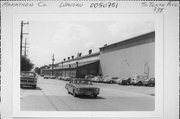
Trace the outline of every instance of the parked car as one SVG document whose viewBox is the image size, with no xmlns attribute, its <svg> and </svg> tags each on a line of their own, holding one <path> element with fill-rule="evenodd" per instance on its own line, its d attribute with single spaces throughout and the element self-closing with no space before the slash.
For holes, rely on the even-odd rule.
<svg viewBox="0 0 180 119">
<path fill-rule="evenodd" d="M 92 75 L 86 75 L 85 78 L 86 79 L 90 80 L 96 76 Z"/>
<path fill-rule="evenodd" d="M 144 85 L 152 87 L 156 86 L 155 85 L 155 78 L 152 78 L 148 79 L 145 83 L 144 81 Z"/>
<path fill-rule="evenodd" d="M 122 82 L 122 78 L 116 77 L 112 77 L 111 80 L 112 78 L 112 83 L 121 84 Z"/>
<path fill-rule="evenodd" d="M 144 84 L 142 83 L 149 78 L 148 77 L 147 75 L 135 75 L 131 77 L 132 79 L 132 84 L 140 86 Z"/>
<path fill-rule="evenodd" d="M 83 78 L 84 79 L 80 78 L 82 79 L 74 79 L 70 80 L 70 82 L 65 85 L 66 90 L 67 88 L 68 93 L 70 93 L 74 95 L 74 97 L 81 95 L 87 95 L 97 97 L 97 96 L 100 92 L 100 88 L 96 87 L 94 87 L 91 81 L 92 80 L 88 80 Z"/>
<path fill-rule="evenodd" d="M 133 79 L 129 78 L 123 78 L 122 81 L 122 85 L 130 85 L 131 84 L 131 80 Z"/>
<path fill-rule="evenodd" d="M 56 77 L 51 75 L 44 75 L 44 79 L 56 79 Z"/>
<path fill-rule="evenodd" d="M 63 79 L 65 81 L 70 81 L 71 77 L 67 76 L 64 76 Z"/>
<path fill-rule="evenodd" d="M 91 81 L 94 82 L 102 82 L 103 80 L 101 76 L 96 76 L 92 78 Z"/>
<path fill-rule="evenodd" d="M 37 85 L 37 80 L 36 73 L 35 72 L 23 71 L 21 72 L 20 85 L 21 87 L 26 86 L 31 86 L 35 89 Z"/>
<path fill-rule="evenodd" d="M 112 77 L 111 79 L 108 75 L 104 77 L 103 78 L 103 82 L 106 83 L 113 83 Z"/>
</svg>

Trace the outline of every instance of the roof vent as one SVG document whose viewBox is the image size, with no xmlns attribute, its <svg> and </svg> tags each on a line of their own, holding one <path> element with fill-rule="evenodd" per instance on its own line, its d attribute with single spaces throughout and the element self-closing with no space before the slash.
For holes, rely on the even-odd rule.
<svg viewBox="0 0 180 119">
<path fill-rule="evenodd" d="M 108 46 L 108 44 L 105 44 L 104 47 Z"/>
<path fill-rule="evenodd" d="M 90 49 L 89 52 L 90 55 L 92 53 L 92 49 Z"/>
<path fill-rule="evenodd" d="M 77 57 L 81 57 L 82 53 L 77 53 Z"/>
</svg>

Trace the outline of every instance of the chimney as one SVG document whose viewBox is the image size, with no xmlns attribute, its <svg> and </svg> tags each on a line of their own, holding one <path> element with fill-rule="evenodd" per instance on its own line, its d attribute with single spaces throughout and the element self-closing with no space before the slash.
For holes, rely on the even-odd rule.
<svg viewBox="0 0 180 119">
<path fill-rule="evenodd" d="M 79 53 L 77 53 L 77 57 L 79 57 Z"/>
<path fill-rule="evenodd" d="M 64 60 L 65 61 L 66 61 L 65 57 Z"/>
<path fill-rule="evenodd" d="M 92 53 L 92 49 L 90 49 L 89 52 L 90 55 Z"/>
<path fill-rule="evenodd" d="M 74 59 L 74 56 L 71 56 L 72 59 Z"/>
<path fill-rule="evenodd" d="M 68 57 L 68 60 L 70 60 L 70 57 Z"/>
<path fill-rule="evenodd" d="M 79 57 L 81 57 L 82 53 L 79 53 Z"/>
<path fill-rule="evenodd" d="M 105 44 L 104 47 L 108 46 L 108 44 Z"/>
</svg>

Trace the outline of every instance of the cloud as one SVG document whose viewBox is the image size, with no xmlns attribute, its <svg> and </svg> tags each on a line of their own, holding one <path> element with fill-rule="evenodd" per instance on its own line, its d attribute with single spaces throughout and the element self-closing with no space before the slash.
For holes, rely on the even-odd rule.
<svg viewBox="0 0 180 119">
<path fill-rule="evenodd" d="M 63 44 L 67 44 L 71 42 L 85 40 L 89 37 L 90 33 L 88 29 L 85 26 L 77 24 L 78 23 L 62 22 L 60 23 L 59 23 L 55 32 L 52 38 L 53 42 L 53 43 L 57 44 L 58 43 Z"/>
</svg>

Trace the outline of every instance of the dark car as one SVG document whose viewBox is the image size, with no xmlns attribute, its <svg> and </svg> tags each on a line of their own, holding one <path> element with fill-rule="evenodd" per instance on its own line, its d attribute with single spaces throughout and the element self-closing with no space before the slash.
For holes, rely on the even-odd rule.
<svg viewBox="0 0 180 119">
<path fill-rule="evenodd" d="M 37 77 L 35 72 L 23 71 L 21 73 L 21 77 L 20 81 L 21 79 L 20 84 L 21 87 L 26 86 L 31 86 L 35 89 L 37 85 Z"/>
<path fill-rule="evenodd" d="M 147 81 L 147 86 L 154 87 L 155 85 L 155 78 L 150 78 L 148 82 Z"/>
<path fill-rule="evenodd" d="M 130 85 L 131 83 L 132 78 L 131 80 L 131 78 L 127 78 L 123 80 L 122 81 L 122 85 Z"/>
<path fill-rule="evenodd" d="M 74 79 L 70 80 L 70 82 L 65 85 L 66 90 L 67 88 L 68 93 L 70 93 L 74 95 L 74 97 L 81 95 L 85 95 L 97 97 L 98 93 L 99 95 L 100 89 L 98 87 L 94 87 L 91 81 L 83 78 L 84 79 Z"/>
</svg>

